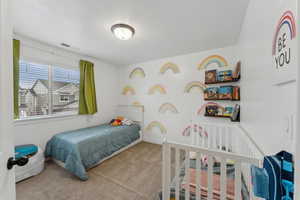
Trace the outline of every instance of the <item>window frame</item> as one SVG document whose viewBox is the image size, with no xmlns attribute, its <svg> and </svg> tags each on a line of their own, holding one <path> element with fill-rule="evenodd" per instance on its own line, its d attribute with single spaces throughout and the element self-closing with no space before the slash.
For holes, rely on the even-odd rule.
<svg viewBox="0 0 300 200">
<path fill-rule="evenodd" d="M 49 109 L 48 114 L 44 115 L 29 116 L 21 118 L 19 113 L 19 117 L 13 121 L 17 122 L 25 122 L 35 120 L 39 120 L 57 118 L 70 117 L 79 116 L 79 106 L 77 110 L 77 111 L 65 113 L 64 112 L 60 113 L 53 114 L 53 106 L 54 108 L 53 101 L 53 68 L 57 67 L 65 69 L 73 70 L 77 70 L 76 69 L 80 72 L 79 70 L 79 66 L 75 67 L 68 67 L 67 65 L 63 64 L 57 64 L 41 61 L 42 60 L 24 58 L 20 58 L 20 62 L 31 63 L 39 65 L 43 65 L 47 66 L 48 70 L 48 111 Z"/>
</svg>

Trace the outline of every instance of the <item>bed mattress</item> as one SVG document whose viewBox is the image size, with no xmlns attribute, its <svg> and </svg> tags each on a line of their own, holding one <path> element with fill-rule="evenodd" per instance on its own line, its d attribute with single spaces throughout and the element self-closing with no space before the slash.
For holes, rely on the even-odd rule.
<svg viewBox="0 0 300 200">
<path fill-rule="evenodd" d="M 46 146 L 45 155 L 47 157 L 51 157 L 55 159 L 64 163 L 64 166 L 67 170 L 75 175 L 82 180 L 88 180 L 86 169 L 90 168 L 94 166 L 102 160 L 111 155 L 115 152 L 129 145 L 140 138 L 140 126 L 136 124 L 129 126 L 122 126 L 114 127 L 108 124 L 93 127 L 75 130 L 62 133 L 53 136 Z"/>
</svg>

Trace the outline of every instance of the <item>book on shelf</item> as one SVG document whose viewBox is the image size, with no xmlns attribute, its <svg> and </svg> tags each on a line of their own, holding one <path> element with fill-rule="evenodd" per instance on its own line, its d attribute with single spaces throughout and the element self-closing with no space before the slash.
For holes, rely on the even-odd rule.
<svg viewBox="0 0 300 200">
<path fill-rule="evenodd" d="M 231 117 L 232 121 L 237 121 L 240 113 L 240 105 L 236 104 L 234 107 L 233 112 Z"/>
<path fill-rule="evenodd" d="M 232 70 L 227 70 L 225 71 L 221 71 L 217 72 L 217 81 L 220 82 L 232 81 Z"/>
<path fill-rule="evenodd" d="M 218 99 L 218 92 L 219 88 L 217 87 L 212 87 L 205 89 L 204 94 L 204 99 L 207 100 L 214 100 Z"/>
<path fill-rule="evenodd" d="M 217 75 L 217 70 L 208 70 L 210 71 L 205 71 L 205 83 L 209 84 L 210 83 L 215 83 L 217 81 L 217 77 L 216 73 Z"/>
<path fill-rule="evenodd" d="M 232 100 L 233 88 L 233 86 L 222 86 L 219 88 L 218 99 L 223 100 Z"/>
<path fill-rule="evenodd" d="M 238 86 L 234 86 L 232 92 L 232 100 L 240 100 L 240 87 Z"/>
</svg>

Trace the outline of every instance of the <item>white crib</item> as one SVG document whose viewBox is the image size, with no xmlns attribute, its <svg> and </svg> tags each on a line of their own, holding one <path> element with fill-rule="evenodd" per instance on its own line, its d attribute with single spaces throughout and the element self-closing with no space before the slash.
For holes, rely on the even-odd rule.
<svg viewBox="0 0 300 200">
<path fill-rule="evenodd" d="M 162 200 L 180 199 L 188 200 L 193 199 L 198 200 L 209 199 L 207 200 L 218 199 L 224 200 L 231 199 L 237 200 L 244 199 L 256 199 L 253 195 L 251 184 L 250 165 L 261 166 L 263 157 L 263 153 L 250 137 L 243 127 L 239 125 L 217 124 L 212 124 L 197 122 L 191 122 L 184 133 L 186 137 L 184 142 L 173 141 L 171 138 L 166 138 L 163 144 L 163 181 Z M 233 167 L 234 193 L 230 195 L 227 186 L 228 181 L 227 177 L 227 173 L 229 162 Z M 219 175 L 214 175 L 214 165 L 219 164 Z M 190 167 L 192 159 L 196 163 L 191 176 Z M 204 174 L 207 180 L 200 179 Z M 203 172 L 203 165 L 206 164 L 205 172 Z M 184 178 L 182 179 L 182 171 L 184 171 Z M 233 182 L 229 185 L 233 188 Z M 246 191 L 248 196 L 245 198 Z M 192 183 L 190 179 L 195 180 Z"/>
</svg>

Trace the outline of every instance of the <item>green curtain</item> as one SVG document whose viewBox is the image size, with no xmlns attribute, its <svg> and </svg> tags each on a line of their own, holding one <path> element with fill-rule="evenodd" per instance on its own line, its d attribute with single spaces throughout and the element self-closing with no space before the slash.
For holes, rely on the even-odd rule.
<svg viewBox="0 0 300 200">
<path fill-rule="evenodd" d="M 14 89 L 14 118 L 17 119 L 19 118 L 19 68 L 20 50 L 20 41 L 15 39 L 13 41 L 13 71 Z"/>
<path fill-rule="evenodd" d="M 94 64 L 88 61 L 81 60 L 80 63 L 80 87 L 79 108 L 79 114 L 83 115 L 86 114 L 95 114 L 97 111 L 97 104 L 95 87 L 94 74 Z"/>
</svg>

